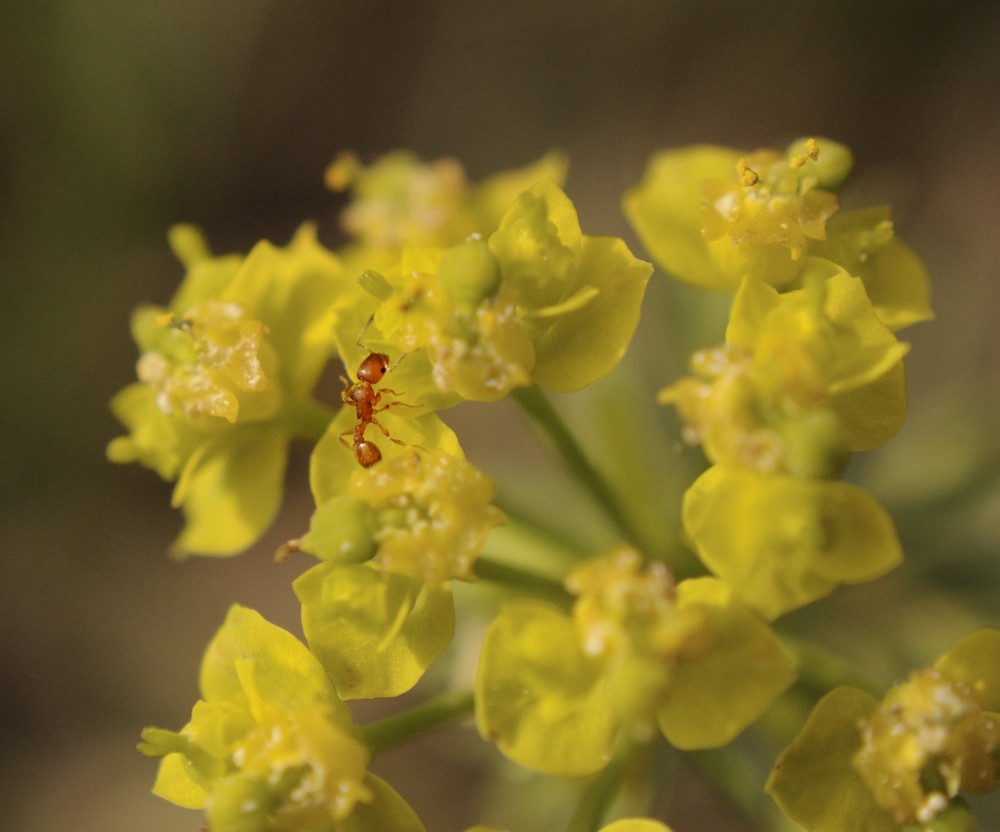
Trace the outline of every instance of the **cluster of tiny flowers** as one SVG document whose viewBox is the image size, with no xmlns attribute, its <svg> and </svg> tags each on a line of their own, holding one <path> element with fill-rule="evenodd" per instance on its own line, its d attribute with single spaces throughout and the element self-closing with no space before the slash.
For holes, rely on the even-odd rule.
<svg viewBox="0 0 1000 832">
<path fill-rule="evenodd" d="M 693 355 L 690 374 L 660 392 L 659 401 L 677 408 L 687 442 L 701 446 L 709 465 L 685 493 L 682 530 L 709 575 L 677 579 L 667 563 L 628 544 L 581 553 L 571 566 L 534 563 L 535 571 L 490 562 L 483 553 L 505 523 L 492 478 L 474 466 L 438 412 L 462 401 L 495 402 L 521 389 L 577 392 L 613 371 L 630 345 L 653 265 L 636 258 L 621 239 L 584 234 L 574 205 L 562 188 L 567 165 L 558 153 L 473 185 L 453 159 L 426 163 L 407 153 L 389 154 L 367 167 L 353 154 L 341 154 L 325 173 L 330 189 L 351 195 L 342 216 L 343 246 L 329 251 L 307 223 L 284 249 L 262 241 L 247 255 L 214 256 L 197 230 L 179 225 L 170 240 L 187 273 L 169 304 L 136 311 L 137 380 L 116 396 L 111 407 L 128 432 L 107 449 L 112 461 L 141 463 L 176 484 L 173 502 L 185 514 L 176 554 L 226 556 L 244 551 L 264 535 L 280 509 L 289 444 L 311 441 L 310 486 L 315 506 L 307 527 L 281 547 L 275 559 L 315 558 L 291 584 L 301 606 L 303 641 L 236 605 L 206 651 L 191 721 L 178 731 L 146 728 L 140 751 L 162 759 L 154 791 L 179 805 L 203 810 L 210 832 L 419 832 L 424 826 L 403 799 L 367 767 L 403 722 L 356 726 L 346 701 L 400 696 L 413 688 L 454 640 L 459 585 L 492 581 L 502 602 L 482 636 L 474 691 L 457 700 L 485 739 L 520 766 L 550 775 L 587 776 L 660 737 L 679 750 L 721 748 L 752 726 L 795 683 L 797 667 L 771 622 L 848 584 L 870 581 L 902 562 L 893 522 L 871 494 L 839 479 L 850 454 L 880 446 L 898 431 L 907 410 L 899 329 L 931 317 L 926 273 L 914 253 L 894 235 L 887 208 L 841 212 L 837 193 L 851 171 L 851 153 L 833 141 L 809 138 L 780 151 L 698 147 L 656 154 L 643 181 L 625 196 L 624 210 L 656 264 L 684 282 L 733 295 L 724 342 Z M 808 830 L 893 829 L 957 812 L 958 791 L 981 792 L 996 786 L 998 676 L 973 669 L 1000 654 L 996 632 L 983 630 L 888 695 L 882 706 L 851 688 L 830 693 L 783 756 L 767 787 L 785 813 Z M 847 817 L 814 789 L 810 758 L 840 729 L 834 780 L 853 789 Z M 603 826 L 602 832 L 670 832 L 660 821 L 636 817 Z M 330 361 L 344 368 L 340 409 L 318 385 Z"/>
<path fill-rule="evenodd" d="M 797 737 L 780 757 L 766 786 L 784 812 L 807 830 L 830 832 L 854 827 L 886 832 L 917 829 L 972 830 L 976 824 L 960 793 L 981 794 L 997 789 L 1000 769 L 1000 629 L 982 629 L 964 636 L 931 666 L 914 672 L 908 680 L 888 691 L 881 701 L 852 687 L 838 687 L 822 698 Z M 814 776 L 818 765 L 827 774 L 823 780 Z"/>
<path fill-rule="evenodd" d="M 174 547 L 178 555 L 233 555 L 245 550 L 265 533 L 280 506 L 289 442 L 299 439 L 315 441 L 310 477 L 316 508 L 306 531 L 280 548 L 279 561 L 301 551 L 320 561 L 292 583 L 301 604 L 305 644 L 246 609 L 235 606 L 207 652 L 201 678 L 202 698 L 180 732 L 147 728 L 140 750 L 163 759 L 155 791 L 180 805 L 202 808 L 212 832 L 256 830 L 422 829 L 419 821 L 393 789 L 366 771 L 370 754 L 343 701 L 398 696 L 413 687 L 452 640 L 456 618 L 450 582 L 475 580 L 476 561 L 492 529 L 506 521 L 494 503 L 494 481 L 466 460 L 455 435 L 436 412 L 462 400 L 495 401 L 520 386 L 538 385 L 564 391 L 584 387 L 614 368 L 631 340 L 651 266 L 633 257 L 621 240 L 583 235 L 574 206 L 560 188 L 566 163 L 557 153 L 473 187 L 453 160 L 428 163 L 398 152 L 365 169 L 354 155 L 342 155 L 326 172 L 330 188 L 353 193 L 342 222 L 349 241 L 337 252 L 320 245 L 314 225 L 305 225 L 285 249 L 263 241 L 246 256 L 214 256 L 197 230 L 181 225 L 171 232 L 171 243 L 188 272 L 168 306 L 138 309 L 132 326 L 140 352 L 136 382 L 117 396 L 111 407 L 129 432 L 108 447 L 112 461 L 142 463 L 177 483 L 173 502 L 185 512 L 185 526 Z M 344 408 L 330 410 L 316 384 L 331 359 L 345 368 Z M 662 829 L 660 824 L 634 820 L 619 829 Z"/>
<path fill-rule="evenodd" d="M 847 177 L 851 157 L 845 148 L 827 140 L 807 139 L 784 152 L 760 151 L 744 156 L 714 147 L 670 152 L 654 159 L 645 181 L 626 197 L 626 209 L 650 251 L 665 250 L 663 265 L 691 283 L 735 291 L 724 344 L 694 354 L 691 374 L 660 392 L 660 402 L 675 405 L 685 425 L 684 438 L 701 445 L 712 465 L 688 490 L 683 509 L 683 525 L 708 569 L 731 584 L 743 600 L 771 619 L 828 595 L 839 584 L 869 581 L 897 565 L 903 556 L 891 522 L 879 503 L 857 487 L 836 480 L 850 452 L 869 449 L 889 440 L 902 424 L 906 412 L 902 360 L 906 351 L 871 300 L 865 277 L 853 274 L 854 260 L 832 260 L 837 251 L 827 225 L 839 208 L 835 189 Z M 704 178 L 663 189 L 663 178 L 679 167 L 703 171 Z M 700 242 L 685 258 L 665 240 L 683 237 Z M 918 270 L 908 277 L 926 296 L 926 277 Z M 868 256 L 875 257 L 894 241 L 887 241 Z"/>
</svg>

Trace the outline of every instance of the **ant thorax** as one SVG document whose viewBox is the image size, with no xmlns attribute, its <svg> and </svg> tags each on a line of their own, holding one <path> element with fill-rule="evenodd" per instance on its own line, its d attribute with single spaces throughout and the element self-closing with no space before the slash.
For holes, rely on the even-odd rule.
<svg viewBox="0 0 1000 832">
<path fill-rule="evenodd" d="M 358 380 L 352 383 L 342 377 L 345 387 L 341 394 L 342 402 L 354 405 L 357 420 L 354 428 L 342 432 L 339 438 L 342 444 L 352 450 L 358 463 L 367 469 L 382 459 L 381 450 L 372 442 L 365 439 L 365 430 L 368 425 L 375 425 L 393 443 L 401 445 L 407 444 L 392 437 L 384 426 L 379 423 L 376 413 L 394 406 L 415 406 L 401 401 L 393 401 L 380 405 L 383 393 L 399 394 L 388 388 L 375 389 L 376 385 L 401 361 L 403 356 L 391 365 L 387 354 L 369 351 L 368 355 L 361 361 L 356 374 Z M 352 436 L 350 443 L 345 436 Z"/>
</svg>

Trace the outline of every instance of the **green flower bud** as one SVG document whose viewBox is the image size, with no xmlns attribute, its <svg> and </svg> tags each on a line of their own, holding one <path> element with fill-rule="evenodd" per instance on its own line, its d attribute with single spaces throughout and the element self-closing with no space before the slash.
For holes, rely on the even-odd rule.
<svg viewBox="0 0 1000 832">
<path fill-rule="evenodd" d="M 358 279 L 359 284 L 366 292 L 380 300 L 385 300 L 391 296 L 393 292 L 393 287 L 381 273 L 367 268 Z"/>
<path fill-rule="evenodd" d="M 815 177 L 817 186 L 825 190 L 837 190 L 847 178 L 853 166 L 853 157 L 850 150 L 845 146 L 832 140 L 823 138 L 815 139 L 802 138 L 790 143 L 785 152 L 794 168 L 801 169 L 802 174 Z"/>
<path fill-rule="evenodd" d="M 347 495 L 341 495 L 322 503 L 315 511 L 310 521 L 310 530 L 302 539 L 301 548 L 322 560 L 335 563 L 346 564 L 360 563 L 371 558 L 377 550 L 375 536 L 379 526 L 377 512 L 361 499 Z"/>
<path fill-rule="evenodd" d="M 478 237 L 471 237 L 462 243 L 447 250 L 442 257 L 437 272 L 437 277 L 440 284 L 460 308 L 475 308 L 485 299 L 493 297 L 499 288 L 501 279 L 498 264 L 487 243 Z"/>
</svg>

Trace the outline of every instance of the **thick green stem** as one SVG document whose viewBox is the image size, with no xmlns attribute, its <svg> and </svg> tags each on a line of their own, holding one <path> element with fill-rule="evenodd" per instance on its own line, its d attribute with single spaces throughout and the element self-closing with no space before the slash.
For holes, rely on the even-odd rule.
<svg viewBox="0 0 1000 832">
<path fill-rule="evenodd" d="M 562 418 L 538 386 L 515 388 L 511 395 L 517 403 L 554 444 L 571 472 L 589 492 L 615 526 L 617 530 L 628 542 L 641 547 L 641 541 L 636 533 L 615 492 L 590 461 Z"/>
<path fill-rule="evenodd" d="M 359 735 L 373 756 L 450 724 L 471 717 L 474 707 L 474 695 L 472 691 L 446 692 L 405 711 L 357 728 Z"/>
</svg>

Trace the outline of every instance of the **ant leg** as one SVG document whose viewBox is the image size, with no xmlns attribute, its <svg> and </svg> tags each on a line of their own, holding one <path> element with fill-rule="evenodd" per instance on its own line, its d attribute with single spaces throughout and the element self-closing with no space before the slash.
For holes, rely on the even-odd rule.
<svg viewBox="0 0 1000 832">
<path fill-rule="evenodd" d="M 359 334 L 356 339 L 357 346 L 370 353 L 371 351 L 361 340 L 374 320 L 374 313 L 372 313 Z"/>
<path fill-rule="evenodd" d="M 419 407 L 418 405 L 398 400 L 394 400 L 377 407 L 376 412 L 382 412 L 394 406 Z"/>
<path fill-rule="evenodd" d="M 388 429 L 381 424 L 373 415 L 372 419 L 370 420 L 370 424 L 377 426 L 386 438 L 396 444 L 403 446 L 409 444 L 405 442 L 392 437 Z M 385 409 L 384 407 L 379 410 Z"/>
<path fill-rule="evenodd" d="M 379 393 L 389 393 L 395 395 L 404 395 L 398 391 L 390 388 L 379 386 Z M 415 404 L 411 406 L 416 406 Z"/>
<path fill-rule="evenodd" d="M 355 404 L 349 393 L 353 384 L 343 375 L 338 376 L 344 385 L 340 392 L 340 396 L 343 403 L 348 404 Z"/>
<path fill-rule="evenodd" d="M 373 417 L 369 423 L 378 427 L 385 437 L 395 444 L 406 447 L 411 447 L 428 453 L 427 449 L 421 446 L 406 442 L 393 437 L 385 427 Z"/>
</svg>

